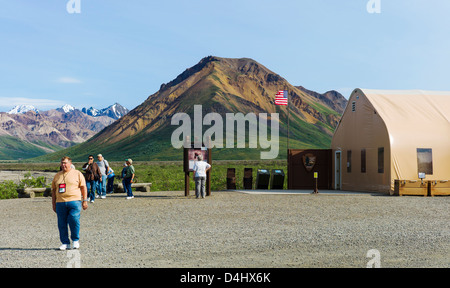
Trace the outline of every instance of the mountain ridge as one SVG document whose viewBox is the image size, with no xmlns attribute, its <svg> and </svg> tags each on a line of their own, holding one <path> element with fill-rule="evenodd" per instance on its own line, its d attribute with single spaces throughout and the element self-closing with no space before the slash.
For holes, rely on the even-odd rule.
<svg viewBox="0 0 450 288">
<path fill-rule="evenodd" d="M 61 111 L 65 113 L 69 113 L 75 110 L 79 110 L 85 114 L 95 117 L 100 116 L 107 116 L 115 119 L 116 120 L 122 117 L 130 111 L 118 103 L 115 103 L 105 108 L 97 109 L 91 106 L 90 108 L 83 107 L 82 109 L 78 109 L 74 107 L 69 104 L 66 104 L 61 107 L 54 109 Z M 6 113 L 9 114 L 24 114 L 29 111 L 33 111 L 37 113 L 41 113 L 41 111 L 37 109 L 32 105 L 25 104 L 27 105 L 17 105 Z M 49 109 L 48 111 L 53 109 Z"/>
<path fill-rule="evenodd" d="M 273 104 L 277 90 L 288 90 L 290 101 L 289 108 L 291 116 L 290 143 L 300 148 L 324 148 L 329 146 L 332 134 L 340 118 L 340 110 L 336 111 L 339 105 L 330 107 L 331 95 L 336 101 L 346 103 L 346 99 L 335 91 L 329 95 L 317 94 L 300 89 L 253 59 L 247 58 L 224 58 L 213 56 L 202 58 L 198 63 L 184 71 L 171 81 L 161 85 L 160 89 L 123 117 L 104 129 L 86 142 L 60 153 L 71 153 L 74 158 L 84 159 L 87 152 L 95 150 L 107 156 L 112 160 L 127 157 L 145 160 L 160 160 L 179 159 L 179 152 L 170 147 L 170 135 L 176 127 L 170 125 L 170 120 L 173 115 L 180 112 L 186 113 L 193 117 L 193 105 L 202 105 L 203 114 L 214 112 L 223 115 L 227 113 L 280 113 L 280 145 L 286 145 L 286 132 L 287 108 Z M 230 157 L 242 157 L 243 153 L 250 158 L 259 151 L 247 149 L 220 150 L 220 157 L 231 159 Z M 44 159 L 54 159 L 53 155 Z"/>
<path fill-rule="evenodd" d="M 67 104 L 62 107 L 45 111 L 40 111 L 29 105 L 26 107 L 17 107 L 11 110 L 14 113 L 0 112 L 0 155 L 0 160 L 13 160 L 16 158 L 25 158 L 34 157 L 53 152 L 84 142 L 115 121 L 116 119 L 105 115 L 94 117 L 81 112 L 81 111 Z M 117 103 L 113 105 L 121 105 Z"/>
<path fill-rule="evenodd" d="M 133 121 L 128 121 L 117 130 L 115 126 L 111 126 L 106 130 L 111 131 L 111 134 L 103 137 L 108 139 L 119 134 L 123 134 L 123 138 L 119 136 L 116 140 L 120 140 L 126 137 L 133 136 L 148 124 L 156 124 L 156 126 L 150 125 L 149 132 L 153 131 L 160 126 L 152 121 L 168 118 L 161 115 L 163 111 L 168 115 L 173 115 L 175 110 L 178 112 L 186 112 L 180 104 L 186 98 L 190 98 L 183 93 L 191 94 L 201 89 L 195 85 L 202 86 L 200 82 L 205 76 L 212 76 L 207 82 L 216 82 L 212 85 L 217 87 L 218 77 L 214 78 L 214 62 L 224 61 L 225 65 L 243 74 L 250 74 L 261 73 L 266 82 L 270 84 L 272 89 L 269 91 L 263 87 L 260 90 L 263 99 L 257 99 L 256 102 L 250 97 L 235 97 L 230 100 L 227 94 L 233 95 L 242 94 L 244 90 L 248 88 L 242 82 L 237 74 L 236 79 L 229 79 L 232 85 L 228 85 L 237 88 L 223 87 L 216 89 L 227 93 L 215 93 L 214 88 L 208 87 L 216 98 L 211 105 L 211 112 L 222 113 L 226 111 L 231 111 L 244 113 L 253 112 L 275 112 L 274 97 L 279 87 L 274 86 L 290 86 L 290 92 L 294 108 L 301 108 L 309 114 L 314 113 L 310 108 L 306 106 L 302 98 L 294 91 L 295 87 L 291 85 L 286 85 L 287 81 L 279 75 L 274 73 L 262 65 L 249 58 L 243 58 L 232 60 L 228 58 L 221 58 L 213 56 L 209 56 L 204 58 L 196 65 L 186 70 L 173 80 L 166 84 L 162 84 L 159 91 L 151 95 L 141 104 L 131 111 L 125 118 L 134 118 Z M 303 98 L 307 98 L 308 102 L 315 102 L 315 98 L 304 93 Z M 215 104 L 219 102 L 217 98 L 222 98 L 223 102 L 233 102 L 229 104 L 219 105 Z M 233 106 L 239 106 L 243 109 L 234 109 Z M 257 92 L 250 88 L 251 92 L 255 95 Z M 205 94 L 204 90 L 196 95 Z M 148 111 L 155 112 L 149 115 Z M 337 123 L 339 116 L 334 121 Z M 175 109 L 181 106 L 181 110 Z M 226 106 L 223 110 L 221 106 Z M 316 116 L 321 117 L 318 113 Z"/>
</svg>

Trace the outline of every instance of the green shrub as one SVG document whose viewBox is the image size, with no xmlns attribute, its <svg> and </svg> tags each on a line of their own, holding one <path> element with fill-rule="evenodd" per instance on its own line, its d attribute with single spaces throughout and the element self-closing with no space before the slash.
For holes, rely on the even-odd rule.
<svg viewBox="0 0 450 288">
<path fill-rule="evenodd" d="M 36 178 L 32 176 L 31 172 L 27 172 L 24 176 L 24 179 L 20 180 L 19 188 L 45 188 L 46 186 L 46 179 L 44 176 L 40 176 Z"/>
<path fill-rule="evenodd" d="M 14 181 L 9 180 L 7 181 L 0 182 L 0 199 L 11 199 L 18 198 L 18 194 L 17 191 L 18 185 L 14 183 Z"/>
<path fill-rule="evenodd" d="M 175 164 L 168 162 L 164 164 L 158 164 L 150 165 L 146 163 L 135 162 L 134 166 L 136 171 L 135 180 L 136 183 L 152 183 L 151 191 L 184 191 L 184 179 L 185 175 L 182 164 Z M 227 168 L 236 168 L 236 189 L 243 189 L 243 180 L 244 168 L 253 168 L 253 185 L 255 185 L 258 167 L 270 170 L 275 169 L 283 169 L 286 175 L 283 189 L 287 189 L 287 162 L 278 160 L 270 161 L 213 161 L 213 168 L 211 171 L 211 188 L 213 191 L 226 190 L 227 176 Z M 120 175 L 122 168 L 115 163 L 110 164 L 115 172 L 116 175 Z M 195 186 L 193 173 L 190 173 L 190 189 L 193 190 Z M 121 183 L 122 180 L 116 177 L 114 183 Z"/>
<path fill-rule="evenodd" d="M 11 199 L 18 198 L 18 194 L 17 189 L 32 188 L 42 188 L 46 187 L 46 177 L 42 176 L 36 178 L 32 176 L 31 172 L 27 172 L 24 176 L 24 179 L 20 180 L 19 184 L 13 183 L 15 182 L 11 180 L 0 182 L 0 199 Z"/>
</svg>

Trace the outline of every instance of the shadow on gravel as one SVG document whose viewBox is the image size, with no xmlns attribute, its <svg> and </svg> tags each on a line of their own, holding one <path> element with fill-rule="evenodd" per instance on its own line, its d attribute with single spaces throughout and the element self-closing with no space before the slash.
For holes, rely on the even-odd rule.
<svg viewBox="0 0 450 288">
<path fill-rule="evenodd" d="M 49 251 L 58 250 L 60 249 L 54 248 L 4 248 L 0 247 L 0 251 Z"/>
</svg>

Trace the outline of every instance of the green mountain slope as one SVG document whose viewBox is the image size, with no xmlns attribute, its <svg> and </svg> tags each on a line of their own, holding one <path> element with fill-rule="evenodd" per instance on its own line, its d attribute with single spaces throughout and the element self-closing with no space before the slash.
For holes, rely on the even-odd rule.
<svg viewBox="0 0 450 288">
<path fill-rule="evenodd" d="M 60 147 L 52 146 L 46 143 L 41 142 L 37 143 L 32 143 L 25 141 L 19 139 L 11 136 L 0 136 L 0 159 L 5 160 L 17 160 L 31 158 L 47 154 L 51 151 L 54 151 L 62 149 Z"/>
<path fill-rule="evenodd" d="M 328 148 L 331 142 L 331 137 L 342 111 L 335 111 L 330 105 L 330 99 L 324 101 L 316 95 L 312 95 L 290 84 L 286 80 L 255 61 L 247 58 L 237 59 L 220 58 L 211 56 L 203 59 L 196 65 L 186 70 L 171 82 L 161 85 L 161 89 L 123 117 L 109 126 L 86 142 L 61 151 L 33 159 L 37 161 L 56 161 L 66 154 L 78 161 L 85 160 L 89 154 L 101 153 L 109 160 L 122 160 L 129 157 L 135 160 L 178 160 L 182 158 L 182 151 L 172 147 L 171 142 L 172 133 L 178 126 L 171 126 L 171 118 L 178 112 L 188 113 L 193 123 L 194 105 L 201 105 L 203 116 L 212 112 L 220 114 L 224 120 L 226 113 L 253 113 L 257 116 L 261 113 L 279 113 L 280 125 L 279 158 L 286 158 L 287 149 L 287 107 L 274 105 L 275 94 L 279 90 L 288 90 L 290 101 L 290 148 Z M 260 149 L 240 148 L 213 149 L 214 159 L 260 159 Z M 339 94 L 335 101 L 347 101 Z M 203 133 L 210 127 L 203 125 Z"/>
</svg>

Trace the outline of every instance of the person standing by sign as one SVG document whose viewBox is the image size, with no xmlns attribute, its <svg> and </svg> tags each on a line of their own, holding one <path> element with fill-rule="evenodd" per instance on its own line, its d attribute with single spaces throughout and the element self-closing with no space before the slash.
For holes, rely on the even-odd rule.
<svg viewBox="0 0 450 288">
<path fill-rule="evenodd" d="M 73 242 L 73 248 L 77 250 L 80 246 L 79 242 L 80 222 L 80 215 L 81 209 L 85 210 L 88 208 L 87 201 L 87 191 L 85 177 L 80 171 L 71 168 L 72 161 L 70 157 L 65 156 L 61 160 L 61 168 L 63 169 L 56 174 L 52 182 L 52 201 L 53 211 L 57 213 L 58 227 L 60 236 L 60 240 L 62 244 L 59 249 L 64 250 L 70 248 L 70 243 L 68 229 L 69 226 L 71 233 L 71 238 Z"/>
<path fill-rule="evenodd" d="M 195 187 L 196 199 L 200 198 L 198 197 L 205 198 L 205 189 L 206 173 L 210 168 L 211 170 L 211 165 L 209 164 L 205 161 L 203 161 L 203 156 L 204 155 L 200 154 L 197 157 L 197 161 L 194 163 L 193 170 L 195 172 L 194 176 L 195 182 Z"/>
</svg>

